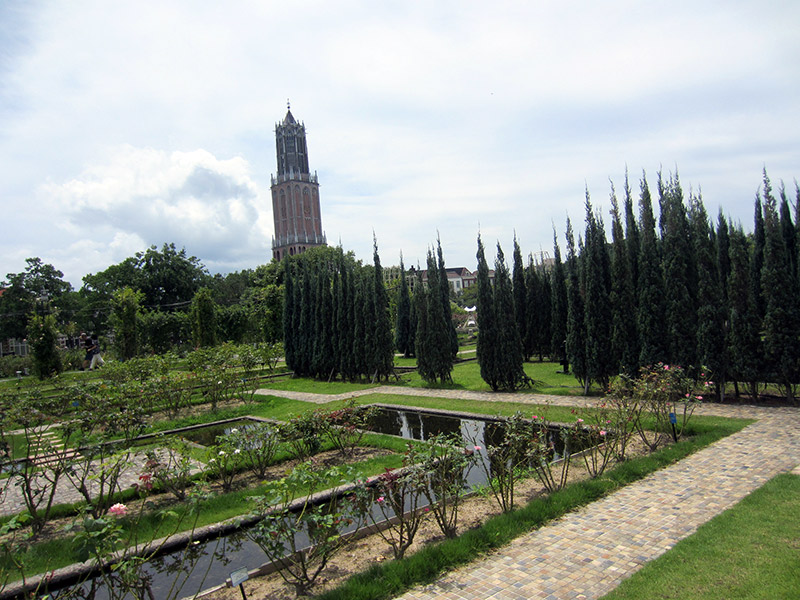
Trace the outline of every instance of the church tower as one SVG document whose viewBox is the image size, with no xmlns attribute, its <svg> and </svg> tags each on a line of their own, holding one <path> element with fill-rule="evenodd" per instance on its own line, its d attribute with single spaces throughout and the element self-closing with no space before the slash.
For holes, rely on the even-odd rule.
<svg viewBox="0 0 800 600">
<path fill-rule="evenodd" d="M 306 138 L 306 133 L 304 124 L 295 120 L 288 106 L 287 113 L 282 122 L 276 124 L 275 132 L 276 136 L 277 175 L 271 177 L 271 186 L 274 223 L 274 235 L 272 243 L 273 258 L 281 260 L 288 255 L 296 255 L 311 247 L 327 244 L 322 228 L 319 194 L 319 186 L 316 173 L 310 175 Z"/>
</svg>

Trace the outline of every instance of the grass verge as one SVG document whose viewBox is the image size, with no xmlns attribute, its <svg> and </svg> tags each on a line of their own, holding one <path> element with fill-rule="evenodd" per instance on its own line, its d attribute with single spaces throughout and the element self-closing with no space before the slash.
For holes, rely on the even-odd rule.
<svg viewBox="0 0 800 600">
<path fill-rule="evenodd" d="M 758 599 L 797 598 L 800 593 L 800 570 L 797 565 L 800 546 L 800 476 L 786 473 L 776 477 L 729 509 L 700 527 L 695 534 L 679 542 L 673 549 L 645 566 L 608 595 L 603 600 L 674 599 L 715 600 L 719 598 Z"/>
</svg>

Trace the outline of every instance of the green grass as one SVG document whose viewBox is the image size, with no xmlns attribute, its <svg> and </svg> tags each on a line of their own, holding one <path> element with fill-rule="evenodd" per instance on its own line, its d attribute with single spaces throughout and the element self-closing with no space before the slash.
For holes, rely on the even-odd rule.
<svg viewBox="0 0 800 600">
<path fill-rule="evenodd" d="M 623 582 L 616 590 L 605 596 L 603 600 L 670 599 L 688 598 L 699 600 L 726 598 L 767 600 L 800 597 L 800 518 L 800 477 L 790 474 L 781 474 L 731 508 L 700 527 L 695 534 L 681 541 L 672 549 Z"/>
<path fill-rule="evenodd" d="M 650 473 L 673 463 L 721 438 L 745 427 L 750 421 L 729 419 L 701 422 L 698 428 L 691 427 L 693 438 L 675 444 L 650 455 L 629 460 L 607 471 L 602 477 L 576 482 L 557 492 L 534 500 L 520 509 L 493 517 L 482 526 L 468 531 L 456 538 L 425 546 L 422 550 L 401 560 L 395 560 L 375 565 L 366 571 L 352 577 L 340 587 L 318 596 L 318 600 L 381 600 L 396 597 L 413 586 L 429 583 L 444 572 L 473 561 L 485 554 L 506 544 L 516 537 L 539 527 L 569 512 L 605 496 L 623 486 L 638 480 Z"/>
</svg>

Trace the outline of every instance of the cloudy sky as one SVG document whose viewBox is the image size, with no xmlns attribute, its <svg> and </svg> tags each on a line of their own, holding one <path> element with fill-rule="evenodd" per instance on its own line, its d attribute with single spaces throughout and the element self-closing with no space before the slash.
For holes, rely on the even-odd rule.
<svg viewBox="0 0 800 600">
<path fill-rule="evenodd" d="M 373 230 L 384 265 L 423 262 L 427 247 L 440 235 L 448 265 L 474 268 L 477 231 L 489 247 L 499 240 L 509 256 L 515 231 L 524 252 L 552 251 L 553 225 L 562 239 L 567 214 L 582 230 L 584 190 L 607 215 L 611 179 L 620 190 L 627 166 L 635 188 L 643 171 L 654 184 L 657 171 L 678 172 L 686 192 L 700 190 L 710 214 L 723 210 L 749 228 L 764 166 L 776 185 L 783 179 L 792 197 L 800 170 L 800 6 L 797 1 L 506 2 L 448 1 L 261 1 L 141 0 L 137 2 L 2 0 L 0 10 L 0 277 L 24 270 L 26 257 L 38 256 L 58 267 L 72 284 L 153 244 L 172 242 L 201 259 L 212 273 L 256 267 L 271 258 L 270 175 L 276 172 L 274 125 L 284 117 L 288 98 L 295 118 L 306 123 L 310 163 L 320 179 L 323 223 L 328 239 L 370 261 Z"/>
</svg>

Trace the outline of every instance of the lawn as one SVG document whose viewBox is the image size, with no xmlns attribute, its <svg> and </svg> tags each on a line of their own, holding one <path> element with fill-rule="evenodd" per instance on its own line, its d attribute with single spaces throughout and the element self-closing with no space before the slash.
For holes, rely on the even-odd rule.
<svg viewBox="0 0 800 600">
<path fill-rule="evenodd" d="M 699 528 L 695 534 L 679 542 L 673 549 L 650 563 L 624 582 L 613 592 L 605 596 L 603 600 L 629 600 L 670 599 L 714 600 L 722 598 L 763 600 L 799 598 L 800 591 L 800 476 L 782 473 L 732 507 Z"/>
</svg>

